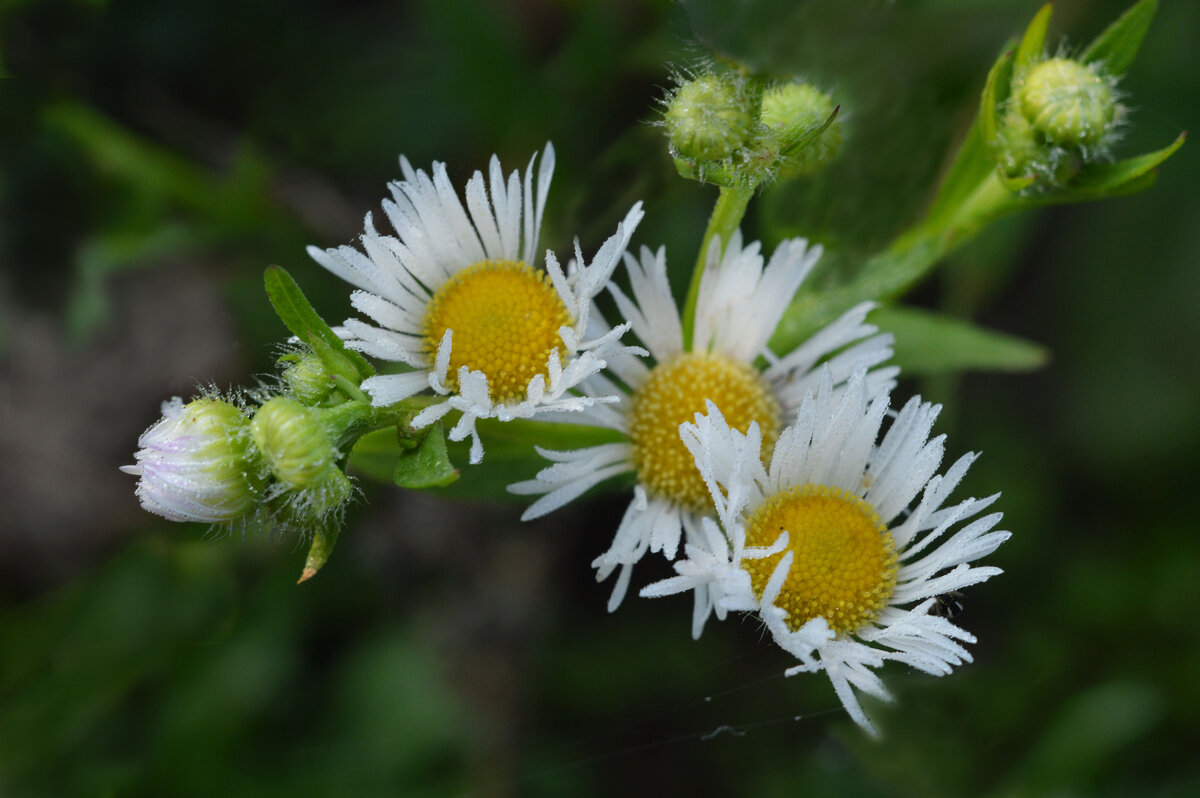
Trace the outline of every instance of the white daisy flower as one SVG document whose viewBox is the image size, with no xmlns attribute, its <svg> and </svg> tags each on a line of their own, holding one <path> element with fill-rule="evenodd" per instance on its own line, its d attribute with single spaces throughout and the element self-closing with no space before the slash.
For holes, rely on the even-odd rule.
<svg viewBox="0 0 1200 798">
<path fill-rule="evenodd" d="M 801 238 L 783 242 L 765 265 L 758 241 L 743 247 L 740 233 L 735 233 L 723 251 L 719 240 L 712 241 L 698 293 L 692 347 L 684 349 L 681 319 L 668 284 L 665 251 L 642 248 L 639 261 L 625 254 L 633 298 L 610 285 L 620 313 L 652 355 L 652 365 L 628 354 L 610 359 L 610 370 L 623 386 L 597 374 L 584 385 L 591 394 L 620 396 L 618 402 L 586 408 L 585 421 L 619 431 L 627 440 L 573 451 L 537 450 L 554 463 L 531 480 L 510 485 L 510 492 L 543 495 L 526 510 L 523 518 L 535 518 L 563 506 L 599 482 L 624 472 L 636 473 L 634 496 L 617 530 L 611 547 L 593 562 L 599 581 L 620 570 L 608 607 L 615 610 L 627 591 L 633 565 L 648 551 L 660 551 L 673 560 L 682 539 L 704 541 L 700 518 L 713 513 L 708 491 L 679 435 L 679 426 L 704 410 L 707 399 L 716 403 L 732 426 L 744 431 L 757 422 L 768 452 L 785 418 L 792 416 L 806 392 L 815 386 L 815 368 L 826 361 L 836 385 L 848 378 L 857 363 L 872 368 L 891 357 L 891 337 L 863 321 L 873 305 L 858 305 L 785 356 L 779 357 L 766 345 L 791 300 L 823 250 Z M 898 369 L 881 367 L 868 374 L 873 386 L 890 385 Z"/>
<path fill-rule="evenodd" d="M 446 399 L 425 409 L 412 421 L 415 428 L 429 425 L 454 409 L 462 416 L 448 435 L 453 441 L 472 436 L 471 463 L 479 462 L 484 451 L 474 428 L 477 418 L 522 419 L 546 412 L 577 411 L 614 398 L 577 394 L 579 384 L 605 367 L 607 358 L 626 351 L 618 342 L 627 325 L 585 341 L 592 299 L 603 289 L 643 214 L 637 202 L 588 264 L 575 243 L 576 267 L 567 275 L 551 252 L 546 252 L 546 272 L 534 268 L 541 223 L 554 166 L 554 149 L 547 144 L 534 180 L 537 153 L 531 159 L 522 181 L 515 170 L 505 179 L 498 159 L 493 155 L 487 180 L 478 170 L 466 184 L 464 209 L 442 163 L 434 162 L 431 176 L 400 159 L 404 179 L 388 184 L 392 195 L 382 205 L 396 235 L 379 234 L 368 212 L 360 251 L 349 245 L 331 249 L 307 248 L 312 259 L 359 289 L 350 296 L 352 305 L 376 324 L 350 319 L 344 324 L 353 337 L 348 345 L 369 355 L 410 365 L 412 372 L 371 377 L 361 384 L 376 405 L 389 405 L 429 388 Z"/>
<path fill-rule="evenodd" d="M 966 454 L 941 475 L 935 475 L 943 456 L 944 436 L 928 437 L 940 407 L 912 399 L 897 413 L 890 412 L 887 390 L 871 391 L 863 370 L 856 371 L 838 396 L 830 369 L 822 369 L 820 387 L 803 401 L 794 422 L 779 433 L 768 467 L 758 455 L 762 431 L 753 423 L 745 434 L 731 427 L 715 404 L 680 431 L 713 495 L 723 535 L 711 533 L 689 548 L 687 558 L 674 564 L 678 575 L 645 588 L 640 595 L 651 597 L 696 590 L 696 634 L 710 611 L 756 609 L 777 643 L 800 661 L 787 674 L 825 670 L 849 715 L 868 732 L 876 733 L 859 704 L 856 690 L 890 701 L 890 695 L 873 671 L 890 659 L 939 677 L 972 658 L 963 646 L 976 638 L 937 613 L 937 597 L 1001 574 L 1000 568 L 969 564 L 992 553 L 1011 533 L 994 529 L 1002 514 L 978 515 L 998 497 L 970 498 L 948 507 L 942 507 L 977 455 Z M 885 417 L 893 417 L 883 440 L 876 444 Z"/>
</svg>

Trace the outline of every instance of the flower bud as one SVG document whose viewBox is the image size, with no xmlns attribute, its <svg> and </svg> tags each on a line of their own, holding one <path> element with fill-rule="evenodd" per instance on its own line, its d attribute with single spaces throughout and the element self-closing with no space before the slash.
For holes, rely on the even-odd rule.
<svg viewBox="0 0 1200 798">
<path fill-rule="evenodd" d="M 319 357 L 311 352 L 289 354 L 285 357 L 292 361 L 282 373 L 282 379 L 293 397 L 303 404 L 313 406 L 324 402 L 332 392 L 333 382 L 330 374 Z"/>
<path fill-rule="evenodd" d="M 702 161 L 720 161 L 731 156 L 751 140 L 756 128 L 755 110 L 747 91 L 738 78 L 728 75 L 708 74 L 683 83 L 669 99 L 664 119 L 672 149 L 680 157 Z"/>
<path fill-rule="evenodd" d="M 179 397 L 162 404 L 163 417 L 139 437 L 139 450 L 135 453 L 136 465 L 122 467 L 121 471 L 140 476 L 136 491 L 143 508 L 171 520 L 221 523 L 235 520 L 245 515 L 259 498 L 263 480 L 257 476 L 258 466 L 251 448 L 247 418 L 236 406 L 217 398 L 201 398 L 184 405 Z"/>
<path fill-rule="evenodd" d="M 282 518 L 292 526 L 310 530 L 318 527 L 327 522 L 330 518 L 341 519 L 340 511 L 355 492 L 351 481 L 341 469 L 335 467 L 329 470 L 323 483 L 318 487 L 296 492 L 288 496 L 279 511 Z"/>
<path fill-rule="evenodd" d="M 331 471 L 337 471 L 335 465 L 336 453 L 329 436 L 316 413 L 291 397 L 278 396 L 268 400 L 256 412 L 249 426 L 253 439 L 274 477 L 290 489 L 303 489 L 321 487 L 327 480 Z"/>
<path fill-rule="evenodd" d="M 1070 59 L 1058 57 L 1043 61 L 1030 69 L 1024 76 L 1015 96 L 1016 106 L 1035 132 L 1049 144 L 1071 148 L 1096 148 L 1103 144 L 1118 116 L 1118 105 L 1113 86 L 1089 66 Z"/>
<path fill-rule="evenodd" d="M 791 82 L 775 87 L 764 94 L 760 121 L 779 139 L 781 156 L 779 177 L 787 177 L 809 174 L 818 170 L 835 156 L 842 142 L 843 134 L 840 120 L 836 118 L 814 138 L 809 139 L 810 135 L 823 126 L 836 109 L 831 97 L 809 84 Z"/>
<path fill-rule="evenodd" d="M 1000 170 L 1010 178 L 1033 177 L 1045 185 L 1057 186 L 1066 185 L 1082 169 L 1083 159 L 1079 150 L 1057 146 L 1046 146 L 1028 120 L 1018 112 L 1011 110 L 1005 114 L 1001 138 L 1002 144 L 998 153 Z"/>
</svg>

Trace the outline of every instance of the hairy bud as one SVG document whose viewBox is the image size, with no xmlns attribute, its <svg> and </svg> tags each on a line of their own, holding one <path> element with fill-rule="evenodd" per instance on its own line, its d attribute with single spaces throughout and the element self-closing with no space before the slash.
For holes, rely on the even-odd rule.
<svg viewBox="0 0 1200 798">
<path fill-rule="evenodd" d="M 278 396 L 269 400 L 258 409 L 251 423 L 251 433 L 273 476 L 287 487 L 297 489 L 315 488 L 324 484 L 331 470 L 335 470 L 335 450 L 327 432 L 315 412 L 289 397 Z"/>
<path fill-rule="evenodd" d="M 1019 71 L 1013 78 L 1011 95 L 1002 109 L 996 148 L 997 161 L 1002 172 L 1010 178 L 1033 178 L 1042 187 L 1067 185 L 1087 164 L 1107 158 L 1127 113 L 1119 98 L 1114 78 L 1103 73 L 1098 65 L 1083 63 L 1062 56 L 1039 61 Z"/>
<path fill-rule="evenodd" d="M 282 374 L 282 379 L 293 397 L 303 404 L 313 406 L 320 404 L 330 397 L 333 389 L 333 383 L 330 373 L 320 358 L 311 352 L 287 354 L 286 359 L 291 361 Z"/>
<path fill-rule="evenodd" d="M 1113 86 L 1090 67 L 1074 60 L 1058 57 L 1041 62 L 1028 71 L 1015 95 L 1016 106 L 1035 132 L 1049 144 L 1065 147 L 1095 148 L 1101 146 L 1119 112 Z"/>
<path fill-rule="evenodd" d="M 709 74 L 684 82 L 669 98 L 664 120 L 672 149 L 678 156 L 701 161 L 720 161 L 730 157 L 750 141 L 756 128 L 755 109 L 741 80 L 737 76 Z"/>
<path fill-rule="evenodd" d="M 835 106 L 830 96 L 809 84 L 792 82 L 775 87 L 763 94 L 761 121 L 779 141 L 780 156 L 779 177 L 788 177 L 809 174 L 818 170 L 834 157 L 841 146 L 843 135 L 840 120 L 835 118 L 822 130 L 835 111 Z"/>
<path fill-rule="evenodd" d="M 238 407 L 218 398 L 200 398 L 185 404 L 176 397 L 162 405 L 163 417 L 139 437 L 139 450 L 135 453 L 136 465 L 122 467 L 121 471 L 140 476 L 136 492 L 144 509 L 174 521 L 221 523 L 233 521 L 245 516 L 260 497 L 263 483 L 251 444 L 247 418 Z"/>
</svg>

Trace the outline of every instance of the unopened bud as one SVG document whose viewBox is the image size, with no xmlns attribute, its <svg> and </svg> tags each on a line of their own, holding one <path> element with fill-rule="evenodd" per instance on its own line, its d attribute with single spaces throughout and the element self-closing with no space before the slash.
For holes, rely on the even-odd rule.
<svg viewBox="0 0 1200 798">
<path fill-rule="evenodd" d="M 177 397 L 162 405 L 163 417 L 139 437 L 139 450 L 135 453 L 136 465 L 121 467 L 123 471 L 140 477 L 136 491 L 144 509 L 174 521 L 221 523 L 235 520 L 245 515 L 260 497 L 262 483 L 250 443 L 249 422 L 240 409 L 218 398 L 197 398 L 186 405 Z"/>
<path fill-rule="evenodd" d="M 702 161 L 720 161 L 731 156 L 750 141 L 756 128 L 755 109 L 741 80 L 734 76 L 710 74 L 683 83 L 670 98 L 664 120 L 672 148 L 680 157 Z"/>
<path fill-rule="evenodd" d="M 1073 60 L 1059 57 L 1044 61 L 1031 68 L 1022 80 L 1016 95 L 1017 107 L 1036 133 L 1048 143 L 1064 147 L 1093 148 L 1101 146 L 1118 116 L 1118 105 L 1113 86 L 1089 66 Z"/>
<path fill-rule="evenodd" d="M 781 156 L 779 176 L 787 177 L 813 173 L 830 161 L 840 148 L 843 136 L 840 119 L 835 119 L 815 137 L 811 135 L 823 126 L 834 112 L 835 108 L 832 98 L 809 84 L 791 82 L 771 89 L 763 95 L 761 121 L 778 140 Z"/>
<path fill-rule="evenodd" d="M 340 520 L 340 511 L 355 492 L 351 481 L 340 468 L 331 468 L 320 486 L 296 492 L 288 496 L 280 511 L 284 519 L 293 526 L 309 529 L 313 529 L 333 518 Z"/>
<path fill-rule="evenodd" d="M 258 409 L 250 425 L 254 441 L 275 478 L 289 488 L 302 489 L 319 487 L 325 483 L 331 471 L 335 471 L 335 450 L 327 432 L 315 412 L 289 397 L 278 396 L 269 400 Z"/>
<path fill-rule="evenodd" d="M 333 382 L 330 374 L 319 357 L 311 352 L 288 354 L 291 362 L 283 372 L 282 377 L 292 396 L 303 404 L 311 406 L 320 404 L 328 398 L 333 388 Z"/>
</svg>

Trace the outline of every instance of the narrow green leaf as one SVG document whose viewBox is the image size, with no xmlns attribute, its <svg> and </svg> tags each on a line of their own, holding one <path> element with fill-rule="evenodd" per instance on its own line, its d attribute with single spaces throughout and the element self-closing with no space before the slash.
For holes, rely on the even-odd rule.
<svg viewBox="0 0 1200 798">
<path fill-rule="evenodd" d="M 935 375 L 966 371 L 1024 371 L 1039 368 L 1049 361 L 1049 352 L 1041 345 L 1007 334 L 982 328 L 968 321 L 931 312 L 907 308 L 879 308 L 868 319 L 895 336 L 895 361 L 906 375 Z"/>
<path fill-rule="evenodd" d="M 782 153 L 787 156 L 794 156 L 815 141 L 829 128 L 839 115 L 841 106 L 836 106 L 822 124 L 813 127 L 806 131 L 795 140 L 787 145 Z"/>
<path fill-rule="evenodd" d="M 307 343 L 333 377 L 341 377 L 354 383 L 360 382 L 364 378 L 359 375 L 357 365 L 344 355 L 348 351 L 343 347 L 340 352 L 332 346 L 317 331 L 310 331 L 307 336 L 302 336 L 302 340 Z"/>
<path fill-rule="evenodd" d="M 1011 49 L 1005 51 L 997 60 L 990 70 L 981 95 L 979 117 L 979 131 L 983 142 L 988 148 L 996 147 L 999 127 L 997 116 L 999 104 L 1008 96 L 1013 67 L 1012 53 Z"/>
<path fill-rule="evenodd" d="M 67 326 L 73 341 L 82 342 L 109 316 L 111 309 L 104 286 L 110 273 L 143 267 L 154 260 L 203 246 L 210 240 L 200 226 L 176 222 L 157 224 L 151 229 L 144 228 L 140 222 L 132 222 L 90 237 L 77 248 L 73 281 L 66 311 Z"/>
<path fill-rule="evenodd" d="M 801 292 L 793 300 L 784 314 L 769 342 L 771 349 L 780 354 L 790 351 L 860 302 L 884 300 L 897 296 L 928 273 L 947 252 L 951 241 L 949 233 L 919 234 L 897 242 L 886 250 L 871 257 L 857 277 L 848 283 L 816 292 Z"/>
<path fill-rule="evenodd" d="M 315 576 L 328 560 L 339 536 L 339 530 L 336 526 L 329 529 L 318 528 L 314 533 L 301 575 L 297 583 L 302 583 Z"/>
<path fill-rule="evenodd" d="M 1036 181 L 1036 177 L 1031 175 L 1024 177 L 1009 177 L 1001 173 L 997 172 L 998 179 L 1008 192 L 1013 194 L 1017 194 L 1029 187 Z"/>
<path fill-rule="evenodd" d="M 337 337 L 315 310 L 307 299 L 302 290 L 288 272 L 280 266 L 272 265 L 264 271 L 264 286 L 273 307 L 287 328 L 295 335 L 303 340 L 308 338 L 310 333 L 314 332 L 331 344 Z"/>
<path fill-rule="evenodd" d="M 1038 12 L 1028 26 L 1016 51 L 1013 65 L 1015 74 L 1019 75 L 1035 63 L 1043 54 L 1048 27 L 1053 9 L 1052 3 L 1047 3 Z"/>
<path fill-rule="evenodd" d="M 1091 201 L 1135 193 L 1152 185 L 1156 176 L 1155 169 L 1181 147 L 1187 137 L 1184 132 L 1168 146 L 1156 151 L 1113 163 L 1099 163 L 1086 166 L 1067 188 L 1022 199 L 1023 206 L 1031 208 L 1048 205 Z"/>
<path fill-rule="evenodd" d="M 1158 166 L 1178 150 L 1186 140 L 1186 132 L 1180 134 L 1171 144 L 1159 150 L 1113 163 L 1100 163 L 1086 166 L 1072 182 L 1072 188 L 1095 189 L 1105 189 L 1115 187 L 1146 174 Z"/>
<path fill-rule="evenodd" d="M 939 221 L 952 215 L 976 189 L 979 185 L 996 167 L 981 132 L 982 120 L 978 117 L 972 124 L 942 182 L 935 198 L 928 211 L 923 225 L 933 226 Z"/>
<path fill-rule="evenodd" d="M 1157 10 L 1157 0 L 1141 0 L 1132 6 L 1093 41 L 1083 52 L 1081 59 L 1084 63 L 1101 62 L 1106 72 L 1118 76 L 1127 71 L 1137 53 Z"/>
<path fill-rule="evenodd" d="M 1111 680 L 1079 691 L 1063 701 L 1040 730 L 1028 740 L 1029 752 L 1022 761 L 1013 763 L 1006 778 L 1011 788 L 997 791 L 998 795 L 1046 795 L 1065 794 L 1103 770 L 1109 763 L 1123 761 L 1124 755 L 1140 742 L 1148 743 L 1161 735 L 1165 718 L 1169 715 L 1169 700 L 1161 687 L 1148 681 Z"/>
<path fill-rule="evenodd" d="M 438 423 L 428 431 L 416 449 L 402 452 L 398 458 L 391 478 L 397 486 L 413 489 L 426 489 L 436 487 L 445 487 L 458 479 L 460 473 L 449 460 L 445 438 L 442 426 Z"/>
<path fill-rule="evenodd" d="M 485 447 L 484 461 L 465 470 L 459 482 L 439 491 L 444 495 L 467 499 L 485 499 L 524 504 L 531 502 L 530 497 L 512 494 L 506 489 L 513 483 L 530 479 L 551 463 L 536 453 L 535 446 L 553 450 L 569 450 L 624 440 L 620 434 L 604 428 L 524 420 L 509 422 L 490 420 L 477 424 Z M 610 491 L 625 487 L 627 483 L 618 478 L 604 482 L 596 491 Z M 450 445 L 451 455 L 465 459 L 467 455 L 467 442 Z"/>
<path fill-rule="evenodd" d="M 318 346 L 314 341 L 318 340 L 328 346 L 314 350 L 333 374 L 345 372 L 345 365 L 337 362 L 339 358 L 351 363 L 360 381 L 374 374 L 374 370 L 360 354 L 346 348 L 342 341 L 314 309 L 302 290 L 288 272 L 280 266 L 272 265 L 265 270 L 264 283 L 266 291 L 273 307 L 287 328 L 302 341 Z M 334 352 L 338 356 L 330 361 L 325 359 Z"/>
<path fill-rule="evenodd" d="M 120 180 L 138 194 L 154 199 L 154 207 L 163 209 L 165 218 L 174 218 L 174 214 L 165 214 L 175 203 L 196 216 L 186 224 L 195 225 L 205 234 L 223 235 L 234 230 L 252 230 L 259 235 L 270 233 L 303 238 L 304 232 L 296 220 L 267 199 L 263 166 L 257 174 L 243 168 L 230 177 L 219 175 L 142 136 L 83 103 L 62 100 L 45 106 L 44 117 L 48 129 L 63 133 L 79 144 L 86 155 L 98 168 Z"/>
</svg>

